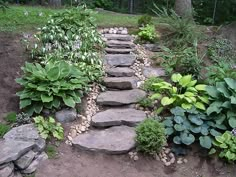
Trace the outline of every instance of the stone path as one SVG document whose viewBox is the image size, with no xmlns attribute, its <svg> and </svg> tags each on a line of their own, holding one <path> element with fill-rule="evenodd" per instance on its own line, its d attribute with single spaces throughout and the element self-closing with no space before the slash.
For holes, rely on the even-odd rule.
<svg viewBox="0 0 236 177">
<path fill-rule="evenodd" d="M 87 133 L 79 135 L 72 140 L 72 145 L 81 149 L 103 152 L 110 154 L 120 154 L 128 152 L 135 147 L 135 137 L 136 135 L 134 126 L 143 121 L 146 117 L 145 112 L 133 109 L 131 105 L 136 103 L 146 96 L 145 92 L 137 88 L 138 78 L 134 76 L 135 72 L 130 67 L 134 64 L 136 57 L 133 53 L 135 46 L 130 35 L 112 34 L 105 34 L 106 42 L 106 52 L 105 61 L 107 77 L 104 78 L 104 85 L 107 87 L 107 91 L 100 93 L 97 99 L 97 104 L 107 109 L 94 115 L 91 122 L 93 129 L 89 130 Z"/>
</svg>

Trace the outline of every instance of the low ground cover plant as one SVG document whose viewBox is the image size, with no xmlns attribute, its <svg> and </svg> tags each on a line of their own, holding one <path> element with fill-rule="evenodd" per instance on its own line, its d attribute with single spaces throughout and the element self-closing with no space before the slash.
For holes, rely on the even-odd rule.
<svg viewBox="0 0 236 177">
<path fill-rule="evenodd" d="M 2 123 L 0 123 L 0 138 L 1 138 L 12 128 L 10 126 Z"/>
<path fill-rule="evenodd" d="M 209 98 L 210 102 L 209 106 L 206 111 L 207 115 L 215 117 L 216 120 L 223 125 L 224 125 L 229 128 L 236 128 L 236 111 L 235 113 L 236 105 L 236 80 L 235 80 L 231 78 L 225 78 L 223 82 L 216 82 L 215 86 L 207 86 L 206 89 L 207 92 L 210 97 Z"/>
<path fill-rule="evenodd" d="M 143 15 L 138 19 L 138 26 L 141 27 L 145 27 L 147 25 L 153 25 L 153 21 L 152 16 L 151 16 L 147 14 Z"/>
<path fill-rule="evenodd" d="M 137 135 L 136 140 L 138 144 L 137 147 L 138 150 L 145 153 L 150 154 L 152 155 L 157 154 L 162 150 L 162 148 L 166 143 L 166 139 L 164 126 L 157 120 L 152 118 L 148 118 L 137 126 L 136 131 Z"/>
<path fill-rule="evenodd" d="M 155 42 L 160 37 L 158 33 L 157 33 L 154 25 L 151 25 L 147 24 L 146 26 L 142 27 L 140 27 L 138 34 L 138 36 L 141 42 Z"/>
<path fill-rule="evenodd" d="M 171 109 L 172 116 L 166 117 L 165 118 L 163 122 L 165 126 L 167 136 L 172 139 L 175 144 L 180 145 L 180 144 L 189 145 L 193 144 L 195 142 L 199 143 L 201 147 L 209 149 L 212 147 L 212 141 L 216 136 L 220 136 L 222 131 L 222 127 L 220 123 L 216 121 L 215 121 L 213 117 L 208 117 L 206 114 L 202 113 L 195 108 L 187 109 L 187 110 L 180 107 L 176 107 Z M 227 129 L 223 126 L 223 130 Z"/>
<path fill-rule="evenodd" d="M 171 82 L 170 83 L 165 81 L 161 82 L 155 83 L 153 85 L 155 89 L 155 93 L 150 97 L 154 100 L 160 100 L 162 106 L 165 107 L 167 106 L 171 108 L 172 107 L 179 106 L 183 108 L 184 109 L 192 109 L 190 108 L 195 107 L 198 109 L 202 110 L 206 110 L 206 106 L 208 103 L 208 97 L 205 90 L 206 86 L 206 85 L 201 84 L 197 84 L 197 80 L 193 79 L 192 75 L 187 75 L 183 76 L 180 74 L 173 74 L 171 78 Z"/>
</svg>

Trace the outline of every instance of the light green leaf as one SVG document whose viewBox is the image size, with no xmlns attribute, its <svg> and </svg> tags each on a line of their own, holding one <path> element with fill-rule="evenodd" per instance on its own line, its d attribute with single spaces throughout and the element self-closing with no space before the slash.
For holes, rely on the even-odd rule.
<svg viewBox="0 0 236 177">
<path fill-rule="evenodd" d="M 72 97 L 68 96 L 66 97 L 64 97 L 63 100 L 64 102 L 67 106 L 72 107 L 74 108 L 75 106 L 75 102 Z"/>
<path fill-rule="evenodd" d="M 204 104 L 200 102 L 196 102 L 194 105 L 195 107 L 202 110 L 206 110 L 205 105 Z"/>
<path fill-rule="evenodd" d="M 208 149 L 210 149 L 212 146 L 212 141 L 210 137 L 208 136 L 202 136 L 198 139 L 200 140 L 200 145 L 205 148 Z"/>
<path fill-rule="evenodd" d="M 43 103 L 47 103 L 53 101 L 53 96 L 52 95 L 50 96 L 45 94 L 41 94 L 41 99 Z"/>
<path fill-rule="evenodd" d="M 20 109 L 24 108 L 30 105 L 31 105 L 31 100 L 29 99 L 24 99 L 20 100 Z"/>
<path fill-rule="evenodd" d="M 165 106 L 172 104 L 175 100 L 174 98 L 164 97 L 163 97 L 161 101 L 161 103 L 164 107 Z"/>
<path fill-rule="evenodd" d="M 47 76 L 47 78 L 52 81 L 54 81 L 58 80 L 58 79 L 60 76 L 60 71 L 59 66 L 58 68 L 57 66 L 52 68 L 48 71 Z"/>
<path fill-rule="evenodd" d="M 182 77 L 182 75 L 178 73 L 179 74 L 174 74 L 171 76 L 171 80 L 175 83 L 179 82 L 179 81 Z"/>
<path fill-rule="evenodd" d="M 192 75 L 185 75 L 187 76 L 183 76 L 179 81 L 179 84 L 183 87 L 185 87 L 190 83 L 192 79 Z"/>
</svg>

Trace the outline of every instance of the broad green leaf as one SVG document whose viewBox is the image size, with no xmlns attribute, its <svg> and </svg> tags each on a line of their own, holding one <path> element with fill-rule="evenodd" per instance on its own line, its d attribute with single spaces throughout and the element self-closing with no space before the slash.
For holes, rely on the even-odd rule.
<svg viewBox="0 0 236 177">
<path fill-rule="evenodd" d="M 193 87 L 197 82 L 197 80 L 194 80 L 190 82 L 187 86 L 188 87 Z"/>
<path fill-rule="evenodd" d="M 60 76 L 60 70 L 58 66 L 51 68 L 48 72 L 47 74 L 47 78 L 52 81 L 54 81 L 58 80 L 58 79 Z"/>
<path fill-rule="evenodd" d="M 206 87 L 206 85 L 200 84 L 198 85 L 196 85 L 195 88 L 200 91 L 205 91 Z"/>
<path fill-rule="evenodd" d="M 186 129 L 185 128 L 182 124 L 175 124 L 174 126 L 175 130 L 180 132 Z"/>
<path fill-rule="evenodd" d="M 173 121 L 170 119 L 166 119 L 162 122 L 165 126 L 170 127 L 174 126 L 173 125 Z"/>
<path fill-rule="evenodd" d="M 180 116 L 185 116 L 185 112 L 186 112 L 183 108 L 179 107 L 174 107 L 176 108 L 172 108 L 171 111 L 172 114 Z"/>
<path fill-rule="evenodd" d="M 200 145 L 205 148 L 208 149 L 210 149 L 212 146 L 212 141 L 210 137 L 208 136 L 202 136 L 198 139 L 200 140 Z"/>
<path fill-rule="evenodd" d="M 192 144 L 195 140 L 195 138 L 190 132 L 189 134 L 185 133 L 181 133 L 180 137 L 182 142 L 183 143 L 187 145 L 188 145 Z"/>
<path fill-rule="evenodd" d="M 208 97 L 206 96 L 198 96 L 199 99 L 203 102 L 207 104 L 209 103 Z"/>
<path fill-rule="evenodd" d="M 181 106 L 182 108 L 187 109 L 191 109 L 192 108 L 192 104 L 184 103 L 182 103 Z"/>
<path fill-rule="evenodd" d="M 211 135 L 215 137 L 217 136 L 221 136 L 222 134 L 214 129 L 211 129 L 210 132 Z"/>
<path fill-rule="evenodd" d="M 161 101 L 161 103 L 164 107 L 165 106 L 172 104 L 175 100 L 174 98 L 164 97 L 163 97 Z"/>
<path fill-rule="evenodd" d="M 175 83 L 179 82 L 179 81 L 182 77 L 182 75 L 178 73 L 179 74 L 174 74 L 171 76 L 171 80 Z"/>
<path fill-rule="evenodd" d="M 207 154 L 212 155 L 216 153 L 216 149 L 214 148 L 212 148 L 209 152 L 209 153 Z"/>
<path fill-rule="evenodd" d="M 151 98 L 152 100 L 156 100 L 161 98 L 163 96 L 161 95 L 162 94 L 156 93 L 152 95 Z"/>
<path fill-rule="evenodd" d="M 24 108 L 30 105 L 31 105 L 31 100 L 29 99 L 24 99 L 20 100 L 20 109 Z"/>
<path fill-rule="evenodd" d="M 202 110 L 206 110 L 205 105 L 204 104 L 200 102 L 196 102 L 194 105 L 195 107 Z"/>
<path fill-rule="evenodd" d="M 179 124 L 184 122 L 184 119 L 180 116 L 175 116 L 174 118 L 175 122 Z"/>
<path fill-rule="evenodd" d="M 38 103 L 33 104 L 33 106 L 35 113 L 39 113 L 38 114 L 42 111 L 43 107 L 42 103 L 38 102 Z"/>
<path fill-rule="evenodd" d="M 226 78 L 224 79 L 227 84 L 231 89 L 235 90 L 236 88 L 236 80 L 235 80 L 231 78 Z"/>
<path fill-rule="evenodd" d="M 189 115 L 188 118 L 191 122 L 197 125 L 198 125 L 198 126 L 203 124 L 203 121 L 196 115 Z"/>
<path fill-rule="evenodd" d="M 64 97 L 63 100 L 64 102 L 67 106 L 72 107 L 74 108 L 75 106 L 75 102 L 72 97 L 68 96 L 66 97 Z"/>
<path fill-rule="evenodd" d="M 192 80 L 192 75 L 185 75 L 187 76 L 183 76 L 179 81 L 179 83 L 182 87 L 186 87 Z"/>
<path fill-rule="evenodd" d="M 175 136 L 173 139 L 173 142 L 176 144 L 181 144 L 181 138 L 179 136 Z"/>
<path fill-rule="evenodd" d="M 228 121 L 230 126 L 233 128 L 236 128 L 236 117 L 231 117 Z"/>
<path fill-rule="evenodd" d="M 214 98 L 219 98 L 220 97 L 220 93 L 216 88 L 215 86 L 208 86 L 207 85 L 206 90 L 208 94 L 209 95 Z"/>
<path fill-rule="evenodd" d="M 236 94 L 235 96 L 231 96 L 230 98 L 231 100 L 231 104 L 236 104 Z M 235 88 L 235 90 L 236 90 L 236 89 Z"/>
<path fill-rule="evenodd" d="M 219 101 L 214 101 L 216 102 L 211 103 L 209 107 L 208 106 L 206 113 L 207 111 L 207 115 L 209 115 L 213 113 L 215 113 L 219 114 L 222 110 L 221 106 L 222 106 L 223 103 Z"/>
<path fill-rule="evenodd" d="M 171 127 L 167 127 L 166 129 L 165 127 L 165 132 L 167 136 L 172 135 L 174 133 L 174 129 Z"/>
<path fill-rule="evenodd" d="M 45 94 L 41 94 L 41 99 L 43 103 L 47 103 L 53 101 L 53 96 L 52 95 L 50 96 Z"/>
</svg>

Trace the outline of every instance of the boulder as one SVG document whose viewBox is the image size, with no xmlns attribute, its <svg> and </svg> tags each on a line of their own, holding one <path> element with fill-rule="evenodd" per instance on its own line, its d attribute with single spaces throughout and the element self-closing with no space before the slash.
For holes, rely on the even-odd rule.
<svg viewBox="0 0 236 177">
<path fill-rule="evenodd" d="M 125 66 L 129 66 L 133 65 L 136 59 L 136 56 L 135 55 L 125 54 L 119 54 L 115 55 L 111 54 L 109 54 L 105 56 L 105 64 L 112 66 L 120 66 L 124 67 Z"/>
<path fill-rule="evenodd" d="M 25 125 L 21 125 L 23 126 L 16 127 L 12 129 L 8 132 L 5 134 L 3 138 L 7 140 L 18 140 L 28 142 L 34 142 L 32 143 L 36 144 L 36 151 L 43 151 L 46 145 L 46 143 L 44 139 L 40 136 L 37 129 L 34 125 L 35 124 L 27 124 Z"/>
<path fill-rule="evenodd" d="M 134 77 L 108 77 L 104 78 L 104 85 L 109 88 L 124 90 L 130 89 L 137 88 L 137 84 L 138 78 Z"/>
<path fill-rule="evenodd" d="M 121 109 L 116 108 L 118 109 L 109 109 L 105 111 L 97 113 L 96 115 L 92 117 L 92 125 L 96 127 L 103 127 L 116 126 L 123 125 L 132 126 L 136 126 L 136 125 L 144 120 L 145 120 L 146 116 L 145 112 L 138 110 L 136 110 L 131 108 Z"/>
<path fill-rule="evenodd" d="M 35 153 L 35 152 L 31 150 L 31 151 L 28 152 L 22 156 L 14 162 L 16 166 L 20 169 L 24 169 L 28 167 L 36 155 L 38 153 Z"/>
<path fill-rule="evenodd" d="M 118 127 L 113 127 L 103 130 L 90 130 L 88 133 L 79 135 L 75 138 L 72 140 L 72 144 L 74 147 L 78 147 L 80 149 L 93 151 L 102 152 L 109 154 L 123 154 L 128 152 L 135 147 L 135 138 L 136 136 L 135 129 L 131 127 L 125 126 L 116 126 Z"/>
<path fill-rule="evenodd" d="M 101 105 L 113 106 L 117 106 L 131 104 L 139 102 L 142 99 L 146 96 L 146 93 L 144 91 L 137 89 L 132 89 L 134 90 L 118 91 L 108 91 L 101 93 L 100 94 L 97 99 L 97 103 Z"/>
<path fill-rule="evenodd" d="M 14 173 L 14 164 L 12 163 L 9 163 L 5 164 L 1 166 L 0 167 L 0 177 L 9 177 L 13 175 Z"/>
<path fill-rule="evenodd" d="M 0 150 L 1 148 L 0 155 L 0 165 L 6 163 L 17 160 L 20 157 L 27 152 L 35 147 L 36 145 L 35 143 L 31 141 L 31 142 L 20 141 L 14 140 L 3 140 L 1 141 L 0 142 Z"/>
<path fill-rule="evenodd" d="M 75 109 L 63 109 L 61 110 L 57 112 L 56 112 L 55 116 L 56 120 L 62 123 L 72 122 L 72 121 L 76 120 L 77 116 L 77 113 Z"/>
<path fill-rule="evenodd" d="M 154 52 L 161 52 L 162 51 L 161 47 L 157 44 L 143 44 L 143 47 L 147 50 Z"/>
<path fill-rule="evenodd" d="M 106 69 L 106 73 L 110 76 L 117 77 L 130 77 L 135 75 L 134 69 L 133 71 L 132 69 L 125 67 L 118 67 L 114 68 L 110 68 Z"/>
<path fill-rule="evenodd" d="M 143 70 L 143 74 L 146 78 L 155 77 L 161 77 L 165 76 L 165 70 L 162 68 L 147 67 L 144 67 Z"/>
<path fill-rule="evenodd" d="M 40 164 L 42 162 L 47 159 L 48 159 L 48 157 L 46 153 L 44 152 L 43 152 L 37 156 L 27 168 L 21 171 L 21 173 L 25 174 L 29 174 L 35 172 Z"/>
</svg>

